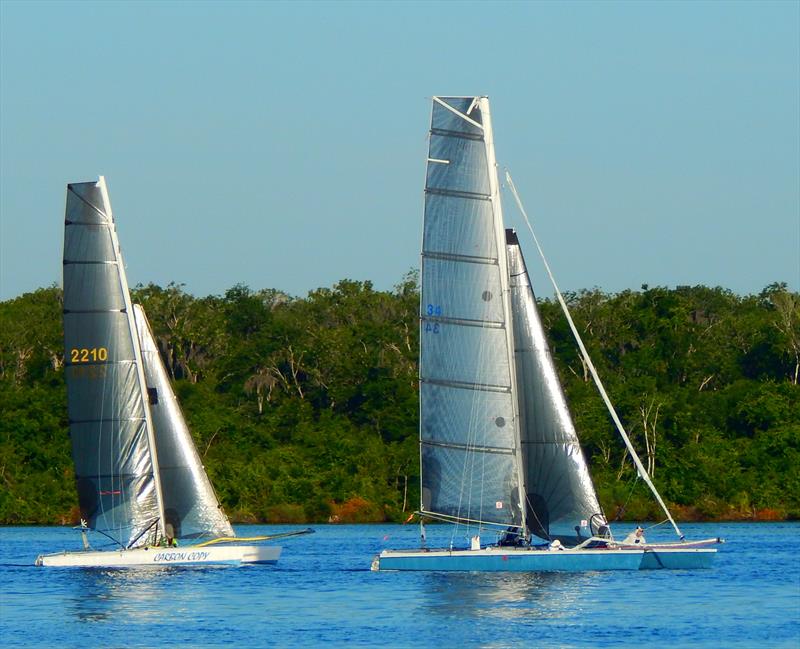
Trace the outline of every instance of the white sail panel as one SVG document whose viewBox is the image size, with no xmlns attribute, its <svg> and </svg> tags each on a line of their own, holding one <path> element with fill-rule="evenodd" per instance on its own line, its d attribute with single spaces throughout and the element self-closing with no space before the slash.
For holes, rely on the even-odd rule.
<svg viewBox="0 0 800 649">
<path fill-rule="evenodd" d="M 127 547 L 146 543 L 156 536 L 160 512 L 150 451 L 141 382 L 137 378 L 136 357 L 126 305 L 127 288 L 121 268 L 122 261 L 112 235 L 114 224 L 101 182 L 68 184 L 66 207 L 64 250 L 64 319 L 65 363 L 70 431 L 81 515 L 90 526 Z"/>
<path fill-rule="evenodd" d="M 439 188 L 451 192 L 462 192 L 470 195 L 488 197 L 490 193 L 489 172 L 486 157 L 485 144 L 482 136 L 468 136 L 452 131 L 431 131 L 429 158 L 433 161 L 428 165 L 427 182 L 428 190 L 434 192 Z"/>
<path fill-rule="evenodd" d="M 517 385 L 519 389 L 520 427 L 524 468 L 524 482 L 528 512 L 527 522 L 531 532 L 543 538 L 574 542 L 580 539 L 576 527 L 585 538 L 591 532 L 586 524 L 591 522 L 594 534 L 600 531 L 606 524 L 555 368 L 539 315 L 523 256 L 515 233 L 511 229 L 507 233 L 507 254 L 510 271 Z"/>
<path fill-rule="evenodd" d="M 420 415 L 422 511 L 457 520 L 521 526 L 518 468 L 509 342 L 507 308 L 503 294 L 503 279 L 498 252 L 505 243 L 497 240 L 502 227 L 496 212 L 492 176 L 495 172 L 485 136 L 489 129 L 486 98 L 460 98 L 434 97 L 426 185 L 421 274 Z"/>
<path fill-rule="evenodd" d="M 422 452 L 422 511 L 432 512 L 455 520 L 470 521 L 506 526 L 519 525 L 520 515 L 518 508 L 518 487 L 516 479 L 515 460 L 509 450 L 505 453 L 493 452 L 479 452 L 474 449 L 468 449 L 424 445 Z"/>
<path fill-rule="evenodd" d="M 64 286 L 81 287 L 80 291 L 71 291 L 69 295 L 65 294 L 64 309 L 69 312 L 82 311 L 106 312 L 113 310 L 120 311 L 125 308 L 124 299 L 119 290 L 119 277 L 115 262 L 110 263 L 91 261 L 76 261 L 65 258 L 63 272 Z M 70 228 L 80 228 L 78 224 L 73 224 Z"/>
<path fill-rule="evenodd" d="M 425 212 L 431 216 L 424 221 L 424 238 L 431 250 L 444 255 L 456 255 L 495 263 L 498 256 L 495 238 L 485 227 L 492 219 L 492 203 L 487 200 L 478 200 L 451 195 L 428 193 L 425 198 Z"/>
<path fill-rule="evenodd" d="M 166 523 L 172 526 L 174 538 L 181 539 L 232 537 L 234 532 L 218 501 L 206 474 L 172 388 L 143 308 L 139 305 L 134 305 L 134 310 L 148 392 L 149 409 L 153 420 Z"/>
<path fill-rule="evenodd" d="M 431 443 L 454 445 L 465 444 L 464 431 L 470 431 L 469 444 L 493 449 L 509 449 L 514 447 L 513 430 L 513 412 L 507 392 L 495 392 L 487 390 L 478 390 L 434 384 L 429 384 L 420 392 L 422 418 L 420 424 L 423 438 Z"/>
<path fill-rule="evenodd" d="M 126 421 L 143 421 L 145 416 L 141 409 L 141 398 L 137 371 L 133 362 L 129 360 L 88 363 L 74 363 L 67 359 L 66 375 L 69 419 L 71 423 L 98 422 L 97 439 L 90 442 L 99 446 L 107 440 L 102 439 L 110 432 L 100 426 L 103 421 L 115 421 L 117 426 L 124 426 Z M 125 444 L 130 442 L 124 434 L 116 443 Z M 99 338 L 95 334 L 94 341 Z"/>
<path fill-rule="evenodd" d="M 111 234 L 107 225 L 91 225 L 83 223 L 83 227 L 73 229 L 70 237 L 65 239 L 64 259 L 74 259 L 91 251 L 95 258 L 85 260 L 99 262 L 115 258 Z"/>
<path fill-rule="evenodd" d="M 114 368 L 117 363 L 131 363 L 135 355 L 130 333 L 127 313 L 122 310 L 95 310 L 81 311 L 65 308 L 65 318 L 80 320 L 82 327 L 72 327 L 69 352 L 67 357 L 68 367 L 84 368 L 103 361 L 107 361 L 104 371 L 123 371 L 119 368 Z M 98 336 L 103 336 L 115 341 L 114 346 L 97 346 Z M 90 384 L 91 389 L 97 389 L 94 385 Z"/>
<path fill-rule="evenodd" d="M 439 322 L 423 317 L 422 338 L 420 357 L 420 371 L 424 381 L 453 383 L 468 387 L 482 388 L 486 387 L 510 393 L 509 374 L 509 364 L 506 354 L 507 347 L 504 329 L 462 325 L 455 323 Z"/>
<path fill-rule="evenodd" d="M 448 258 L 440 259 L 428 256 L 424 259 L 423 268 L 425 279 L 426 293 L 439 299 L 423 304 L 423 310 L 426 317 L 455 319 L 480 323 L 496 323 L 501 326 L 504 318 L 503 311 L 502 289 L 497 265 L 484 263 L 465 263 L 459 259 Z"/>
</svg>

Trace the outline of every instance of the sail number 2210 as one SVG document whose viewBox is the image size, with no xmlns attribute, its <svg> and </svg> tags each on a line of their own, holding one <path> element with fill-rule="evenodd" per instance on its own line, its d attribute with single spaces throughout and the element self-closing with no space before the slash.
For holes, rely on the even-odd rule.
<svg viewBox="0 0 800 649">
<path fill-rule="evenodd" d="M 100 361 L 105 361 L 108 357 L 108 350 L 104 347 L 97 348 L 72 348 L 70 352 L 71 363 L 84 363 Z"/>
</svg>

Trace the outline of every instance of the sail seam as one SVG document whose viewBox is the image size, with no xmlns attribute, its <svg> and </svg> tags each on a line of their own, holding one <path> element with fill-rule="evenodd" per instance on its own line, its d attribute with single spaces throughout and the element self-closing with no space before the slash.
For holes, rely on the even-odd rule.
<svg viewBox="0 0 800 649">
<path fill-rule="evenodd" d="M 71 425 L 74 424 L 100 423 L 115 422 L 138 421 L 143 421 L 146 419 L 143 417 L 129 417 L 125 418 L 104 418 L 94 419 L 74 420 L 70 419 L 68 423 Z"/>
<path fill-rule="evenodd" d="M 483 328 L 496 329 L 505 329 L 505 324 L 497 321 L 481 320 L 441 317 L 443 316 L 430 316 L 423 314 L 420 317 L 421 320 L 430 322 Z"/>
<path fill-rule="evenodd" d="M 445 448 L 461 450 L 467 452 L 481 452 L 508 455 L 513 455 L 514 451 L 510 448 L 469 445 L 431 441 L 423 439 L 422 438 L 421 443 L 428 446 L 433 446 Z"/>
<path fill-rule="evenodd" d="M 422 259 L 434 259 L 439 260 L 490 265 L 497 265 L 499 259 L 495 258 L 466 255 L 462 255 L 453 253 L 437 252 L 430 252 L 422 251 Z"/>
<path fill-rule="evenodd" d="M 110 227 L 110 224 L 106 222 L 81 221 L 69 220 L 65 220 L 65 226 L 74 225 L 83 225 L 103 227 Z M 99 213 L 102 214 L 102 212 Z"/>
<path fill-rule="evenodd" d="M 538 441 L 534 441 L 522 440 L 521 443 L 523 445 L 553 445 L 558 446 L 567 445 L 580 447 L 580 441 L 576 438 L 571 440 Z"/>
<path fill-rule="evenodd" d="M 486 201 L 491 201 L 491 197 L 490 195 L 478 192 L 473 192 L 443 188 L 431 187 L 426 187 L 424 192 L 430 194 L 454 197 L 468 199 Z"/>
<path fill-rule="evenodd" d="M 423 383 L 461 389 L 490 392 L 503 393 L 511 393 L 511 386 L 506 386 L 490 384 L 485 384 L 464 382 L 430 378 L 420 377 L 420 382 Z"/>
<path fill-rule="evenodd" d="M 106 260 L 94 261 L 86 261 L 82 260 L 80 261 L 63 259 L 63 265 L 76 265 L 80 264 L 91 265 L 116 265 L 119 263 L 114 260 L 110 261 Z"/>
<path fill-rule="evenodd" d="M 483 141 L 484 139 L 483 134 L 475 134 L 459 131 L 436 128 L 432 128 L 430 132 L 433 135 L 444 137 L 451 137 L 461 139 L 466 139 L 476 141 Z"/>
<path fill-rule="evenodd" d="M 104 474 L 82 474 L 80 475 L 76 474 L 76 478 L 91 478 L 106 479 L 129 478 L 140 478 L 144 476 L 148 476 L 152 474 L 152 472 L 142 474 L 132 473 Z M 121 526 L 113 529 L 125 529 L 127 526 Z"/>
<path fill-rule="evenodd" d="M 104 309 L 82 310 L 78 310 L 64 309 L 62 312 L 63 315 L 76 314 L 109 313 L 128 313 L 124 307 L 120 309 Z"/>
</svg>

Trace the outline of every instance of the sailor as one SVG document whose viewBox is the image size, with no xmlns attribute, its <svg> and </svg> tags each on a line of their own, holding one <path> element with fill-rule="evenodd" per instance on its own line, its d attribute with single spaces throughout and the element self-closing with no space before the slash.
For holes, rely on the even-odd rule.
<svg viewBox="0 0 800 649">
<path fill-rule="evenodd" d="M 634 531 L 627 535 L 623 541 L 623 544 L 628 545 L 632 545 L 645 544 L 646 540 L 643 533 L 644 531 L 642 527 L 638 526 Z"/>
<path fill-rule="evenodd" d="M 498 543 L 499 546 L 516 546 L 520 544 L 519 539 L 520 541 L 518 529 L 513 526 L 509 526 L 500 539 Z"/>
<path fill-rule="evenodd" d="M 178 545 L 177 541 L 174 537 L 174 529 L 172 524 L 168 523 L 165 527 L 165 537 L 162 537 L 161 544 L 159 544 L 163 547 L 177 547 Z"/>
</svg>

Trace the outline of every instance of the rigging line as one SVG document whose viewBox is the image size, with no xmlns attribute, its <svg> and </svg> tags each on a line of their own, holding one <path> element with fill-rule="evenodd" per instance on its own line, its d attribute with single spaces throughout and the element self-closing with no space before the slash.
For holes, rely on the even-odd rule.
<svg viewBox="0 0 800 649">
<path fill-rule="evenodd" d="M 202 547 L 222 543 L 245 542 L 252 542 L 273 540 L 315 533 L 312 528 L 305 528 L 307 529 L 269 535 L 265 535 L 250 537 L 221 537 L 213 539 L 197 544 L 191 547 Z"/>
<path fill-rule="evenodd" d="M 547 541 L 553 540 L 552 539 L 549 533 L 549 529 L 546 530 L 542 522 L 539 518 L 526 492 L 525 497 L 525 507 L 530 506 L 530 510 L 540 529 L 547 534 Z M 533 532 L 530 533 L 533 534 Z"/>
<path fill-rule="evenodd" d="M 583 358 L 589 369 L 598 390 L 617 428 L 637 467 L 639 474 L 646 483 L 669 520 L 678 536 L 683 540 L 684 537 L 671 515 L 667 507 L 638 456 L 610 400 L 571 316 L 538 240 L 507 168 L 505 174 L 509 187 L 529 229 L 560 304 Z"/>
<path fill-rule="evenodd" d="M 636 473 L 631 481 L 631 487 L 627 498 L 625 502 L 622 507 L 618 509 L 617 513 L 613 522 L 619 522 L 627 507 L 633 494 L 637 482 L 639 478 L 638 472 Z"/>
</svg>

